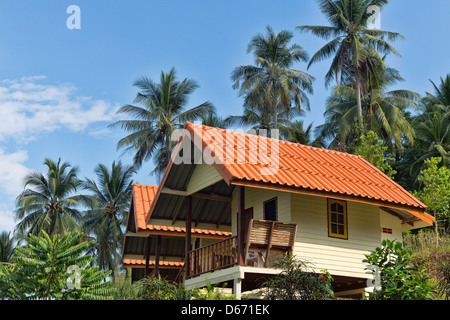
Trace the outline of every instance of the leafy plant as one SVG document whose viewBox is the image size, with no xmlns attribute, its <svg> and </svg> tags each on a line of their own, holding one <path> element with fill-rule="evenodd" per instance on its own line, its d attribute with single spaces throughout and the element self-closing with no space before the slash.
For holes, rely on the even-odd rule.
<svg viewBox="0 0 450 320">
<path fill-rule="evenodd" d="M 142 279 L 136 284 L 138 292 L 136 297 L 141 300 L 185 300 L 185 292 L 184 288 L 176 283 L 166 279 L 160 279 L 153 276 L 149 276 Z"/>
<path fill-rule="evenodd" d="M 226 294 L 220 290 L 220 288 L 216 286 L 214 286 L 210 283 L 209 282 L 205 288 L 197 288 L 193 289 L 188 292 L 189 298 L 191 300 L 236 300 L 236 299 L 235 295 L 230 295 Z M 225 283 L 223 287 L 224 288 L 228 285 Z"/>
<path fill-rule="evenodd" d="M 308 266 L 304 261 L 297 260 L 293 257 L 285 258 L 274 262 L 274 267 L 284 269 L 281 273 L 274 278 L 268 280 L 261 285 L 261 289 L 263 289 L 265 299 L 270 300 L 329 300 L 334 298 L 334 293 L 331 286 L 332 276 L 324 270 L 322 274 L 318 274 L 313 271 L 307 270 Z"/>
<path fill-rule="evenodd" d="M 383 145 L 383 140 L 380 141 L 377 134 L 373 131 L 369 131 L 368 133 L 360 137 L 360 144 L 356 147 L 355 154 L 360 155 L 366 160 L 371 163 L 383 172 L 392 179 L 397 172 L 393 169 L 391 165 L 394 161 L 394 158 L 387 156 L 387 151 L 388 147 Z"/>
<path fill-rule="evenodd" d="M 448 217 L 448 211 L 450 207 L 450 187 L 449 183 L 450 179 L 450 169 L 444 166 L 439 167 L 439 163 L 443 162 L 441 157 L 435 157 L 425 160 L 426 168 L 421 171 L 418 179 L 423 185 L 423 189 L 416 194 L 419 199 L 421 200 L 431 209 L 436 220 L 434 224 L 435 228 L 436 238 L 437 244 L 439 239 L 438 228 L 438 218 L 444 218 Z"/>
<path fill-rule="evenodd" d="M 362 261 L 379 268 L 379 286 L 374 287 L 374 293 L 369 295 L 369 299 L 384 300 L 432 300 L 436 298 L 436 291 L 431 281 L 431 277 L 422 266 L 419 257 L 414 256 L 412 251 L 408 247 L 404 247 L 401 242 L 386 239 L 382 241 L 382 245 L 378 247 L 369 254 L 365 255 L 367 257 Z"/>
<path fill-rule="evenodd" d="M 0 268 L 1 287 L 0 292 L 2 296 L 12 299 L 35 299 L 64 300 L 81 299 L 86 300 L 110 298 L 113 291 L 109 286 L 109 281 L 104 281 L 110 273 L 103 272 L 92 266 L 93 256 L 83 254 L 92 244 L 92 242 L 82 242 L 83 234 L 79 233 L 69 233 L 65 235 L 56 235 L 51 238 L 46 232 L 42 230 L 42 238 L 32 235 L 26 238 L 28 245 L 24 247 L 17 247 L 12 261 L 13 265 Z"/>
</svg>

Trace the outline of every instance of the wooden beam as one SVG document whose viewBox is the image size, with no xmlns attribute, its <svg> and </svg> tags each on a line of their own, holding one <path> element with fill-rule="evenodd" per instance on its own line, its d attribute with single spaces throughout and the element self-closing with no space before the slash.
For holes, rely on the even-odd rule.
<svg viewBox="0 0 450 320">
<path fill-rule="evenodd" d="M 161 235 L 157 236 L 156 249 L 155 265 L 154 276 L 159 279 L 160 278 L 159 265 L 160 260 L 161 242 Z"/>
<path fill-rule="evenodd" d="M 276 222 L 272 221 L 269 233 L 269 237 L 267 247 L 266 253 L 265 266 L 267 269 L 268 265 L 270 250 L 272 245 L 272 241 L 273 233 L 275 223 Z"/>
<path fill-rule="evenodd" d="M 238 265 L 243 266 L 245 262 L 244 251 L 244 236 L 243 234 L 244 230 L 243 225 L 243 221 L 245 206 L 245 187 L 243 186 L 238 186 L 238 203 L 237 226 L 237 249 Z"/>
<path fill-rule="evenodd" d="M 219 227 L 226 217 L 227 215 L 230 211 L 231 206 L 231 202 L 229 202 L 220 216 L 218 221 L 217 224 L 217 228 L 219 228 Z"/>
<path fill-rule="evenodd" d="M 217 201 L 222 201 L 227 202 L 231 201 L 231 196 L 220 195 L 212 193 L 204 193 L 199 192 L 191 194 L 192 197 L 202 199 Z M 189 195 L 187 192 L 188 191 L 172 189 L 166 187 L 162 187 L 161 193 L 165 194 L 176 195 L 185 197 Z"/>
<path fill-rule="evenodd" d="M 191 232 L 192 210 L 192 196 L 187 196 L 186 199 L 186 226 L 185 247 L 185 271 L 186 277 L 189 277 L 190 273 L 190 268 L 189 257 L 188 252 L 191 251 Z"/>
<path fill-rule="evenodd" d="M 208 203 L 207 199 L 202 206 L 200 210 L 195 223 L 195 227 L 197 227 L 199 222 L 202 217 L 206 207 Z"/>
<path fill-rule="evenodd" d="M 161 193 L 166 194 L 177 195 L 182 196 L 186 196 L 188 195 L 186 191 L 182 190 L 178 190 L 165 187 L 163 187 L 161 191 Z"/>
<path fill-rule="evenodd" d="M 150 248 L 150 244 L 151 236 L 148 236 L 147 238 L 146 245 L 145 262 L 145 276 L 148 276 L 149 274 L 149 266 Z"/>
<path fill-rule="evenodd" d="M 212 193 L 195 193 L 192 195 L 194 198 L 201 199 L 216 201 L 227 202 L 231 202 L 232 199 L 231 196 L 220 195 Z"/>
<path fill-rule="evenodd" d="M 183 197 L 180 202 L 175 213 L 175 215 L 172 221 L 172 225 L 174 225 L 177 218 L 185 201 L 185 197 Z"/>
</svg>

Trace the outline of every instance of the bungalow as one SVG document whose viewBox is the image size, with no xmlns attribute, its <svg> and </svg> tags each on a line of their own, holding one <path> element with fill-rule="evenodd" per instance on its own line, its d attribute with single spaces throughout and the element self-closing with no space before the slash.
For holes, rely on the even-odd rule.
<svg viewBox="0 0 450 320">
<path fill-rule="evenodd" d="M 182 130 L 168 166 L 158 187 L 135 185 L 124 244 L 123 256 L 125 266 L 133 268 L 136 279 L 153 270 L 158 276 L 163 268 L 172 279 L 180 279 L 187 289 L 204 286 L 209 283 L 232 283 L 233 291 L 240 299 L 242 292 L 256 288 L 261 281 L 281 271 L 271 267 L 271 262 L 287 253 L 309 263 L 315 271 L 326 270 L 334 277 L 333 287 L 337 296 L 361 295 L 367 284 L 366 266 L 362 261 L 365 255 L 380 245 L 383 238 L 402 240 L 402 231 L 431 226 L 435 218 L 426 213 L 426 206 L 362 157 L 336 151 L 317 148 L 252 134 L 210 127 L 187 122 Z"/>
</svg>

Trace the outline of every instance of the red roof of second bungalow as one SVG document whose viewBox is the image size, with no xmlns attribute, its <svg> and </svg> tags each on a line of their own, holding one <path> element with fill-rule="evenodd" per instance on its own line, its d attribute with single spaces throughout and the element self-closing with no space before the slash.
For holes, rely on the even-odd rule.
<svg viewBox="0 0 450 320">
<path fill-rule="evenodd" d="M 153 232 L 158 231 L 167 233 L 178 234 L 185 233 L 186 228 L 180 227 L 169 226 L 151 225 L 146 223 L 147 214 L 155 197 L 158 186 L 145 185 L 134 183 L 132 193 L 135 219 L 138 232 L 147 232 L 145 231 Z M 227 238 L 231 236 L 231 232 L 193 228 L 191 230 L 192 234 L 201 236 L 201 235 Z"/>
<path fill-rule="evenodd" d="M 212 163 L 228 183 L 237 184 L 248 182 L 257 183 L 262 187 L 266 185 L 279 186 L 305 190 L 313 190 L 338 195 L 344 195 L 357 198 L 374 200 L 388 204 L 396 204 L 424 214 L 424 219 L 434 221 L 433 217 L 425 213 L 426 205 L 421 202 L 399 185 L 370 163 L 360 156 L 269 138 L 257 135 L 222 129 L 186 122 L 185 127 L 192 142 L 203 145 L 197 145 L 202 151 L 204 155 L 207 150 L 213 157 L 218 154 L 222 154 L 222 163 Z M 269 160 L 270 152 L 276 153 L 278 162 L 274 164 Z M 274 174 L 262 174 L 263 169 L 272 169 Z M 245 140 L 245 146 L 236 142 Z M 278 145 L 278 150 L 272 147 Z M 181 146 L 180 142 L 177 147 Z"/>
</svg>

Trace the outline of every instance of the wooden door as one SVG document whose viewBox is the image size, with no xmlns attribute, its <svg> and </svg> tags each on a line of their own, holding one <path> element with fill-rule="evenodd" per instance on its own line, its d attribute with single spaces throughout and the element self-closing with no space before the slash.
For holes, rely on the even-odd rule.
<svg viewBox="0 0 450 320">
<path fill-rule="evenodd" d="M 252 208 L 246 209 L 242 217 L 242 222 L 244 235 L 244 241 L 245 245 L 247 244 L 247 240 L 248 236 L 249 226 L 251 219 L 253 219 L 253 206 Z"/>
</svg>

